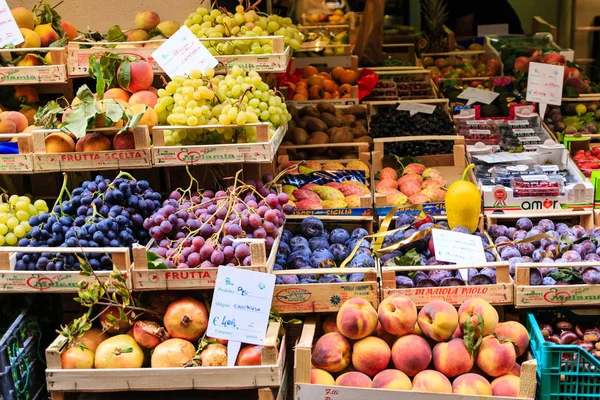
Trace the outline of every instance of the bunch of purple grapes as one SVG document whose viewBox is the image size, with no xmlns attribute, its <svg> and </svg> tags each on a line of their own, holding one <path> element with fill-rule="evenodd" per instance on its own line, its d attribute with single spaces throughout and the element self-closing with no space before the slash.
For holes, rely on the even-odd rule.
<svg viewBox="0 0 600 400">
<path fill-rule="evenodd" d="M 265 176 L 262 181 L 248 181 L 244 184 L 229 187 L 225 190 L 214 191 L 206 190 L 202 192 L 173 191 L 157 212 L 145 220 L 143 224 L 155 242 L 150 251 L 161 257 L 154 262 L 163 263 L 169 268 L 206 268 L 220 266 L 251 266 L 250 245 L 245 239 L 264 239 L 267 255 L 280 233 L 279 229 L 285 224 L 285 214 L 292 211 L 288 204 L 289 196 L 284 193 L 279 193 L 265 184 L 273 179 L 269 176 Z"/>
</svg>

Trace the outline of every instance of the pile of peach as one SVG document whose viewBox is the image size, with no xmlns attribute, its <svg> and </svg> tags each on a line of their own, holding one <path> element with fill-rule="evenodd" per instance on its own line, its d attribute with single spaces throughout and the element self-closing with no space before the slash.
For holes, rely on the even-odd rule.
<svg viewBox="0 0 600 400">
<path fill-rule="evenodd" d="M 367 300 L 356 298 L 344 302 L 335 318 L 330 317 L 323 324 L 324 333 L 313 346 L 312 357 L 311 383 L 316 384 L 411 391 L 476 395 L 517 397 L 520 384 L 520 366 L 516 359 L 525 353 L 529 345 L 529 337 L 525 327 L 517 322 L 498 322 L 499 317 L 495 309 L 484 299 L 476 298 L 468 300 L 458 309 L 446 302 L 438 300 L 427 303 L 417 314 L 417 308 L 410 298 L 398 294 L 384 299 L 377 312 Z"/>
</svg>

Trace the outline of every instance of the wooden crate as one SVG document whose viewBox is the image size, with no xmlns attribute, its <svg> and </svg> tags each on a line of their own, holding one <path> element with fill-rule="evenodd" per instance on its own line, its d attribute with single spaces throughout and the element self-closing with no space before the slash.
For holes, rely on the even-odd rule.
<svg viewBox="0 0 600 400">
<path fill-rule="evenodd" d="M 146 253 L 153 243 L 153 241 L 145 247 L 134 244 L 133 251 L 133 262 L 132 272 L 133 286 L 135 291 L 162 290 L 185 290 L 214 289 L 219 268 L 162 269 L 149 269 L 147 257 Z M 244 267 L 240 266 L 240 268 L 266 273 L 271 270 L 275 262 L 277 250 L 281 236 L 281 229 L 280 235 L 276 238 L 268 258 L 265 247 L 265 241 L 261 239 L 255 239 L 249 240 L 252 262 L 251 266 Z"/>
<path fill-rule="evenodd" d="M 482 397 L 454 394 L 431 393 L 380 389 L 360 388 L 320 385 L 310 384 L 312 347 L 317 329 L 316 318 L 310 317 L 304 323 L 302 333 L 295 346 L 294 375 L 295 400 L 335 399 L 352 400 L 394 400 L 406 397 L 416 400 L 466 400 L 470 399 L 509 400 L 515 398 L 495 396 Z M 535 396 L 537 380 L 536 376 L 537 360 L 530 360 L 522 363 L 520 379 L 519 398 L 534 400 Z"/>
<path fill-rule="evenodd" d="M 477 265 L 462 266 L 450 265 L 445 265 L 409 267 L 382 267 L 382 300 L 394 294 L 401 294 L 411 298 L 417 307 L 421 307 L 433 300 L 443 300 L 457 306 L 474 297 L 479 297 L 484 299 L 493 305 L 513 305 L 513 300 L 514 288 L 512 280 L 509 273 L 509 266 L 508 262 L 496 262 Z M 458 270 L 462 268 L 483 268 L 485 267 L 495 267 L 497 283 L 488 285 L 477 285 L 428 287 L 420 288 L 396 289 L 395 277 L 397 271 L 422 271 L 437 270 L 441 269 L 446 270 Z"/>
<path fill-rule="evenodd" d="M 175 166 L 223 163 L 268 163 L 272 162 L 287 130 L 287 125 L 279 127 L 270 139 L 268 123 L 255 123 L 257 124 L 237 125 L 207 125 L 199 127 L 177 126 L 158 126 L 153 128 L 152 133 L 153 147 L 152 145 L 153 165 L 161 167 L 168 166 Z M 253 127 L 257 128 L 257 143 L 214 144 L 182 146 L 165 146 L 164 131 L 179 129 L 191 130 L 229 128 Z"/>
<path fill-rule="evenodd" d="M 152 166 L 150 140 L 147 126 L 139 126 L 133 129 L 135 145 L 135 149 L 129 150 L 113 150 L 94 152 L 75 152 L 46 154 L 45 138 L 47 134 L 58 132 L 60 130 L 39 130 L 33 132 L 34 168 L 35 172 L 81 171 L 115 169 L 122 169 L 149 168 Z M 115 132 L 121 128 L 99 128 L 89 131 L 98 132 Z"/>
<path fill-rule="evenodd" d="M 450 111 L 448 99 L 415 99 L 413 100 L 402 100 L 402 102 L 411 103 L 420 103 L 424 104 L 440 106 L 446 114 L 451 121 L 452 119 L 452 115 Z M 401 100 L 395 100 L 391 101 L 365 101 L 364 103 L 367 107 L 367 115 L 369 122 L 373 115 L 377 114 L 379 107 L 384 106 L 396 105 Z"/>
<path fill-rule="evenodd" d="M 278 347 L 278 332 L 281 325 L 277 322 L 270 322 L 262 351 L 262 366 L 252 366 L 168 368 L 97 369 L 61 369 L 61 354 L 66 348 L 66 337 L 58 336 L 46 350 L 46 359 L 47 365 L 46 374 L 47 386 L 52 400 L 64 400 L 67 392 L 100 392 L 157 391 L 192 390 L 229 390 L 256 389 L 259 400 L 275 400 L 272 389 L 282 385 L 286 354 L 286 337 L 282 338 Z"/>
<path fill-rule="evenodd" d="M 356 157 L 351 159 L 333 158 L 325 158 L 327 155 L 323 155 L 324 159 L 315 159 L 305 160 L 307 161 L 323 163 L 332 162 L 338 162 L 342 164 L 346 164 L 353 160 L 359 160 L 370 166 L 371 162 L 370 143 L 366 142 L 349 142 L 345 143 L 338 143 L 294 145 L 281 145 L 278 150 L 277 162 L 280 167 L 284 166 L 292 161 L 303 161 L 302 159 L 298 159 L 296 155 L 298 151 L 306 150 L 316 148 L 322 148 L 333 149 L 341 147 L 348 147 L 356 149 Z"/>
<path fill-rule="evenodd" d="M 371 94 L 365 97 L 365 102 L 384 101 L 417 100 L 415 99 L 435 99 L 440 97 L 437 87 L 431 78 L 431 71 L 424 69 L 394 70 L 376 70 L 380 82 L 394 83 L 394 87 L 385 88 L 383 87 L 376 87 Z M 399 92 L 403 89 L 401 86 L 408 86 L 409 90 L 412 83 L 421 83 L 426 85 L 427 89 L 419 89 L 429 91 L 425 94 L 408 94 Z M 396 82 L 396 79 L 401 79 L 409 76 L 421 76 L 420 81 Z M 382 93 L 377 95 L 378 90 L 380 92 L 389 92 L 389 94 Z"/>
<path fill-rule="evenodd" d="M 546 218 L 550 218 L 554 221 L 569 223 L 572 225 L 580 225 L 587 230 L 591 229 L 594 225 L 594 215 L 592 210 L 588 210 L 584 211 L 564 211 L 559 213 L 529 212 L 525 212 L 505 214 L 489 214 L 485 213 L 486 224 L 486 228 L 494 224 L 506 225 L 511 223 L 515 223 L 517 219 L 525 217 L 534 221 Z"/>
<path fill-rule="evenodd" d="M 399 66 L 386 66 L 374 67 L 360 68 L 360 70 L 365 69 L 369 69 L 374 71 L 377 73 L 386 73 L 392 71 L 402 71 L 419 69 L 423 69 L 423 66 L 420 58 L 419 58 L 413 43 L 384 43 L 382 47 L 385 56 L 389 56 L 398 59 L 411 65 Z"/>
<path fill-rule="evenodd" d="M 520 308 L 561 307 L 586 306 L 600 306 L 600 285 L 585 284 L 569 285 L 530 285 L 530 273 L 532 268 L 559 268 L 578 269 L 582 270 L 586 267 L 598 267 L 598 262 L 576 262 L 574 263 L 528 263 L 516 264 L 515 287 L 515 307 Z"/>
<path fill-rule="evenodd" d="M 295 52 L 295 57 L 292 57 L 289 69 L 292 74 L 297 68 L 305 68 L 309 66 L 314 66 L 321 70 L 327 71 L 336 67 L 342 67 L 347 69 L 358 70 L 358 57 L 351 54 L 351 45 L 328 45 L 323 48 L 325 49 L 330 48 L 334 50 L 339 47 L 343 47 L 345 55 L 321 56 L 306 56 L 298 57 L 303 52 Z"/>
<path fill-rule="evenodd" d="M 463 59 L 467 59 L 473 62 L 474 61 L 485 59 L 485 60 L 494 59 L 500 62 L 501 66 L 500 75 L 502 76 L 504 75 L 503 66 L 502 60 L 499 53 L 494 49 L 489 40 L 485 40 L 482 50 L 461 50 L 448 52 L 434 53 L 421 53 L 421 60 L 427 57 L 432 57 L 434 60 L 441 57 L 454 57 L 458 61 Z"/>
<path fill-rule="evenodd" d="M 123 275 L 129 276 L 130 260 L 130 248 L 116 248 L 112 247 L 106 248 L 35 247 L 11 247 L 5 246 L 0 248 L 0 292 L 21 293 L 78 293 L 78 281 L 95 282 L 94 276 L 87 277 L 80 275 L 79 271 L 26 271 L 14 269 L 18 252 L 29 253 L 35 253 L 48 252 L 69 254 L 80 253 L 104 253 L 110 255 L 114 263 Z M 110 280 L 109 276 L 112 271 L 99 271 L 95 274 L 110 287 Z M 128 287 L 131 287 L 128 277 L 127 279 Z"/>
<path fill-rule="evenodd" d="M 4 138 L 17 139 L 18 147 L 18 154 L 0 154 L 0 173 L 7 173 L 15 174 L 20 173 L 29 173 L 33 172 L 33 141 L 31 133 L 17 133 L 13 134 L 0 134 L 0 138 Z"/>
<path fill-rule="evenodd" d="M 378 182 L 374 177 L 376 172 L 385 167 L 391 167 L 396 169 L 398 166 L 394 159 L 383 159 L 385 143 L 412 141 L 427 141 L 431 140 L 442 141 L 454 141 L 452 154 L 429 155 L 416 157 L 427 167 L 432 167 L 437 169 L 443 176 L 446 181 L 448 186 L 455 181 L 462 179 L 463 172 L 466 166 L 465 145 L 465 141 L 462 136 L 436 135 L 434 136 L 417 136 L 382 138 L 374 139 L 374 150 L 372 156 L 373 163 L 372 174 L 372 187 L 375 188 Z M 386 196 L 374 192 L 375 215 L 384 216 L 390 211 L 392 207 L 387 205 Z M 427 214 L 438 215 L 445 215 L 445 202 L 434 202 L 422 204 L 424 210 Z M 475 178 L 472 172 L 469 176 L 471 181 L 475 183 Z"/>
<path fill-rule="evenodd" d="M 316 105 L 322 101 L 326 101 L 331 104 L 337 106 L 346 106 L 359 104 L 358 91 L 358 86 L 354 84 L 351 89 L 350 97 L 344 98 L 335 99 L 305 100 L 286 100 L 286 104 L 292 105 L 300 108 L 306 106 L 312 105 Z M 288 87 L 281 87 L 280 90 L 286 99 L 290 97 L 288 93 Z"/>
<path fill-rule="evenodd" d="M 269 271 L 275 275 L 307 275 L 322 274 L 359 273 L 364 273 L 364 282 L 328 283 L 302 284 L 279 284 L 275 285 L 272 307 L 282 314 L 297 314 L 327 312 L 336 312 L 345 301 L 351 298 L 359 297 L 367 299 L 376 309 L 379 303 L 379 288 L 376 268 L 320 268 L 316 271 L 312 269 Z M 369 233 L 373 233 L 373 220 L 368 220 L 349 222 L 344 216 L 337 220 L 325 220 L 324 225 L 330 229 L 340 227 L 350 230 L 360 227 L 366 229 Z M 284 228 L 293 232 L 298 231 L 300 220 L 288 220 Z M 297 222 L 292 225 L 288 222 Z"/>
<path fill-rule="evenodd" d="M 11 59 L 11 52 L 19 56 L 26 53 L 51 52 L 52 65 L 26 66 L 14 66 L 0 67 L 0 85 L 43 84 L 51 84 L 64 83 L 67 81 L 66 62 L 66 55 L 64 47 L 50 47 L 46 48 L 28 48 L 12 49 L 5 51 L 1 51 L 0 55 L 7 59 Z"/>
</svg>

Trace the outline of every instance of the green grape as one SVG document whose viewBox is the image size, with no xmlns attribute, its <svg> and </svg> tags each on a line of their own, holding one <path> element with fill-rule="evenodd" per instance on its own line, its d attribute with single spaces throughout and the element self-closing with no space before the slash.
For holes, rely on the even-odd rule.
<svg viewBox="0 0 600 400">
<path fill-rule="evenodd" d="M 20 223 L 19 219 L 13 216 L 10 216 L 8 220 L 6 224 L 7 224 L 8 228 L 12 230 L 15 227 Z"/>
<path fill-rule="evenodd" d="M 8 213 L 10 210 L 10 205 L 6 203 L 0 203 L 0 212 L 3 213 Z"/>
<path fill-rule="evenodd" d="M 16 218 L 20 221 L 26 221 L 29 219 L 29 215 L 27 211 L 22 210 L 18 210 L 15 214 Z"/>
<path fill-rule="evenodd" d="M 19 225 L 15 227 L 13 231 L 15 236 L 20 239 L 21 238 L 25 237 L 26 233 L 26 229 L 23 226 Z"/>
<path fill-rule="evenodd" d="M 0 233 L 1 235 L 5 235 L 9 230 L 8 226 L 6 224 L 2 223 L 1 225 L 0 223 Z"/>
<path fill-rule="evenodd" d="M 12 232 L 10 232 L 5 235 L 5 240 L 6 244 L 11 245 L 11 246 L 17 244 L 18 240 L 18 239 L 14 233 Z"/>
</svg>

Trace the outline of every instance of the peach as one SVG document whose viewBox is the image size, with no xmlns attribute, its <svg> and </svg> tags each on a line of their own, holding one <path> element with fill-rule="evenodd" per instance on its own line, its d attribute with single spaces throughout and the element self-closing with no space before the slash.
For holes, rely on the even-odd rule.
<svg viewBox="0 0 600 400">
<path fill-rule="evenodd" d="M 15 123 L 16 127 L 16 132 L 18 133 L 22 132 L 26 129 L 29 124 L 26 116 L 16 111 L 5 111 L 0 114 L 0 118 L 7 118 L 11 120 Z"/>
<path fill-rule="evenodd" d="M 413 384 L 412 391 L 438 393 L 452 393 L 452 385 L 448 379 L 441 373 L 437 371 L 431 370 L 425 370 L 418 373 L 413 379 Z"/>
<path fill-rule="evenodd" d="M 155 93 L 145 90 L 143 90 L 132 94 L 129 100 L 130 105 L 140 104 L 144 104 L 152 108 L 157 104 L 158 97 Z"/>
<path fill-rule="evenodd" d="M 85 141 L 89 138 L 90 134 L 87 134 L 77 140 L 75 147 L 75 151 L 78 152 L 83 152 L 84 150 Z"/>
<path fill-rule="evenodd" d="M 116 135 L 113 140 L 113 150 L 124 150 L 135 149 L 135 144 L 134 135 L 132 130 L 127 130 Z"/>
<path fill-rule="evenodd" d="M 39 48 L 41 45 L 41 39 L 39 35 L 34 31 L 30 29 L 26 28 L 20 28 L 20 31 L 25 41 L 16 46 L 19 48 Z"/>
<path fill-rule="evenodd" d="M 160 22 L 160 17 L 156 12 L 145 10 L 147 11 L 142 11 L 137 13 L 135 17 L 135 24 L 137 28 L 142 29 L 146 31 L 149 31 L 157 27 Z"/>
<path fill-rule="evenodd" d="M 158 89 L 154 87 L 151 86 L 151 87 L 146 90 L 148 91 L 155 94 L 158 98 Z"/>
<path fill-rule="evenodd" d="M 354 343 L 352 351 L 352 363 L 356 370 L 364 373 L 370 376 L 374 376 L 379 372 L 383 370 L 388 366 L 391 356 L 391 352 L 390 348 L 384 340 L 373 336 L 369 336 Z"/>
<path fill-rule="evenodd" d="M 418 323 L 424 335 L 436 341 L 445 341 L 451 338 L 458 324 L 458 315 L 456 309 L 450 304 L 441 300 L 435 300 L 426 304 L 420 311 L 418 315 Z"/>
<path fill-rule="evenodd" d="M 474 364 L 474 360 L 462 339 L 453 339 L 448 342 L 439 342 L 434 348 L 432 353 L 433 357 L 433 362 L 436 370 L 442 373 L 449 378 L 464 374 L 470 371 Z"/>
<path fill-rule="evenodd" d="M 352 371 L 354 372 L 348 372 L 341 375 L 336 379 L 335 384 L 338 386 L 352 387 L 367 388 L 372 388 L 372 382 L 370 378 L 366 375 L 360 372 Z"/>
<path fill-rule="evenodd" d="M 34 17 L 31 11 L 23 7 L 17 7 L 10 10 L 19 28 L 23 28 L 28 29 L 33 31 L 35 23 Z"/>
<path fill-rule="evenodd" d="M 40 38 L 42 47 L 48 47 L 52 43 L 60 39 L 60 37 L 57 32 L 53 29 L 52 24 L 49 23 L 47 24 L 38 25 L 34 28 L 34 32 L 38 34 Z"/>
<path fill-rule="evenodd" d="M 350 339 L 357 340 L 368 336 L 374 332 L 377 327 L 378 319 L 377 311 L 373 307 L 367 300 L 360 298 L 353 298 L 343 303 L 339 310 L 336 320 L 337 328 L 341 334 Z"/>
<path fill-rule="evenodd" d="M 513 375 L 519 377 L 520 377 L 521 367 L 518 363 L 515 363 L 511 369 L 508 373 L 508 374 Z"/>
<path fill-rule="evenodd" d="M 153 73 L 152 68 L 148 62 L 144 61 L 138 61 L 129 63 L 130 73 L 130 81 L 127 87 L 121 87 L 130 92 L 134 93 L 139 91 L 146 90 L 151 87 L 154 77 Z M 117 74 L 121 73 L 121 69 L 127 64 L 121 64 L 118 69 Z"/>
<path fill-rule="evenodd" d="M 25 85 L 15 86 L 15 98 L 19 99 L 22 104 L 33 105 L 39 101 L 39 97 L 36 89 L 31 86 Z"/>
<path fill-rule="evenodd" d="M 505 375 L 497 378 L 492 381 L 491 386 L 493 396 L 512 397 L 518 397 L 520 384 L 520 378 L 516 376 L 512 375 Z"/>
<path fill-rule="evenodd" d="M 63 30 L 64 31 L 67 38 L 72 41 L 76 39 L 78 35 L 78 32 L 74 25 L 69 22 L 65 21 L 60 22 L 60 26 Z"/>
<path fill-rule="evenodd" d="M 467 373 L 457 377 L 454 381 L 452 385 L 453 389 L 453 393 L 458 394 L 473 395 L 488 396 L 492 396 L 492 387 L 489 382 L 485 378 L 480 375 L 473 373 Z"/>
<path fill-rule="evenodd" d="M 146 31 L 141 29 L 132 29 L 134 30 L 129 30 L 123 33 L 126 35 L 126 42 L 137 42 L 146 41 L 150 39 L 150 37 Z M 133 47 L 131 45 L 122 45 L 123 48 Z"/>
<path fill-rule="evenodd" d="M 336 323 L 336 314 L 332 314 L 327 317 L 323 323 L 322 326 L 324 333 L 337 332 L 339 333 Z"/>
<path fill-rule="evenodd" d="M 401 336 L 413 333 L 415 324 L 417 321 L 417 310 L 413 301 L 406 296 L 399 294 L 394 294 L 380 303 L 378 310 L 378 315 L 379 321 L 385 331 L 391 334 Z"/>
<path fill-rule="evenodd" d="M 339 333 L 332 332 L 324 335 L 320 338 L 313 347 L 311 361 L 314 367 L 333 373 L 342 371 L 345 368 L 350 364 L 351 356 L 351 347 L 349 342 L 344 336 Z"/>
<path fill-rule="evenodd" d="M 160 23 L 156 27 L 160 33 L 164 36 L 168 38 L 170 37 L 178 31 L 180 27 L 180 23 L 176 21 L 172 20 L 168 20 Z"/>
<path fill-rule="evenodd" d="M 9 133 L 16 133 L 17 129 L 16 123 L 12 120 L 6 117 L 6 116 L 4 117 L 0 117 L 0 133 L 4 133 L 2 134 Z"/>
<path fill-rule="evenodd" d="M 413 334 L 419 335 L 420 336 L 424 336 L 424 335 L 420 327 L 419 328 L 418 320 L 415 324 L 414 331 L 413 329 Z"/>
<path fill-rule="evenodd" d="M 510 341 L 506 341 L 491 335 L 483 338 L 483 340 L 478 350 L 478 353 L 475 361 L 477 366 L 485 373 L 490 376 L 495 377 L 507 374 L 513 367 L 516 360 L 516 352 L 514 347 Z"/>
<path fill-rule="evenodd" d="M 412 383 L 409 377 L 401 371 L 393 369 L 388 369 L 380 372 L 373 378 L 373 382 L 372 387 L 374 388 L 396 390 L 412 390 Z"/>
<path fill-rule="evenodd" d="M 331 374 L 325 370 L 313 368 L 311 370 L 311 374 L 310 378 L 311 380 L 310 384 L 331 385 L 335 385 L 335 381 Z"/>
<path fill-rule="evenodd" d="M 462 333 L 460 329 L 460 325 L 457 325 L 456 329 L 453 335 L 452 334 L 452 339 L 458 338 L 462 338 L 463 337 Z"/>
<path fill-rule="evenodd" d="M 108 137 L 96 132 L 87 135 L 89 136 L 85 141 L 83 145 L 83 152 L 94 152 L 111 150 L 112 146 L 111 141 Z"/>
<path fill-rule="evenodd" d="M 37 106 L 31 107 L 26 106 L 22 106 L 19 111 L 19 112 L 25 116 L 28 122 L 28 125 L 33 125 L 35 121 L 35 115 L 37 111 Z"/>
<path fill-rule="evenodd" d="M 130 98 L 131 94 L 123 89 L 119 88 L 111 88 L 104 93 L 104 99 L 108 99 L 121 100 L 125 102 L 129 103 Z"/>
<path fill-rule="evenodd" d="M 130 110 L 133 115 L 142 113 L 145 106 L 146 108 L 144 114 L 138 123 L 139 127 L 145 125 L 147 126 L 150 131 L 154 126 L 158 125 L 158 116 L 156 112 L 153 108 L 149 108 L 142 104 L 137 104 L 130 107 Z"/>
<path fill-rule="evenodd" d="M 75 144 L 72 138 L 68 134 L 61 132 L 52 133 L 45 138 L 46 153 L 50 154 L 66 152 L 73 152 L 75 149 Z"/>
<path fill-rule="evenodd" d="M 516 349 L 517 358 L 526 352 L 529 346 L 529 335 L 526 329 L 523 325 L 518 322 L 514 321 L 510 321 L 506 322 L 500 322 L 493 331 L 496 334 L 501 337 L 505 337 L 511 339 Z"/>
<path fill-rule="evenodd" d="M 376 330 L 374 333 L 374 335 L 382 339 L 391 347 L 395 341 L 396 340 L 396 336 L 391 334 L 384 330 L 380 322 L 379 322 L 377 326 Z"/>
<path fill-rule="evenodd" d="M 432 352 L 430 346 L 424 338 L 413 334 L 410 334 L 397 339 L 392 348 L 392 361 L 396 369 L 400 370 L 409 376 L 414 376 L 418 373 L 426 369 L 432 359 Z"/>
<path fill-rule="evenodd" d="M 499 320 L 497 311 L 485 300 L 481 298 L 474 298 L 468 300 L 461 305 L 458 310 L 459 318 L 459 325 L 462 333 L 465 334 L 465 324 L 472 325 L 475 333 L 475 337 L 481 337 L 486 336 L 493 332 Z M 483 332 L 480 332 L 479 323 L 483 322 Z M 481 318 L 484 321 L 480 321 Z"/>
<path fill-rule="evenodd" d="M 16 66 L 22 67 L 35 66 L 43 65 L 43 63 L 39 56 L 35 54 L 26 54 L 21 60 L 17 62 Z"/>
</svg>

